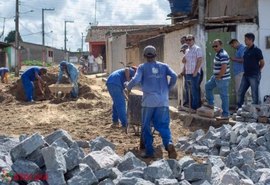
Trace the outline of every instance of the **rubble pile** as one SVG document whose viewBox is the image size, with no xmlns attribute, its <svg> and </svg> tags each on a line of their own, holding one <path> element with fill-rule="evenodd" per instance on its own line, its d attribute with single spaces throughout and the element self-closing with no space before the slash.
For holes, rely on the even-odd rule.
<svg viewBox="0 0 270 185">
<path fill-rule="evenodd" d="M 216 185 L 227 184 L 240 185 L 238 184 L 249 185 L 255 184 L 260 185 L 270 184 L 270 132 L 269 125 L 260 123 L 249 123 L 237 122 L 234 126 L 228 125 L 224 125 L 219 128 L 210 127 L 206 133 L 202 130 L 198 130 L 193 133 L 190 138 L 184 137 L 179 138 L 177 145 L 178 149 L 183 150 L 187 153 L 197 157 L 207 159 L 206 164 L 200 164 L 205 166 L 204 170 L 207 175 L 207 166 L 211 172 L 211 180 L 206 184 L 212 184 Z M 189 169 L 191 165 L 186 168 L 182 166 L 184 170 L 185 180 L 187 175 L 193 178 L 188 178 L 189 182 L 198 180 L 199 175 L 195 174 L 204 171 L 198 168 L 188 171 L 191 173 L 185 173 Z M 194 162 L 189 158 L 190 163 Z"/>
<path fill-rule="evenodd" d="M 251 122 L 270 123 L 270 104 L 263 104 L 259 105 L 247 104 L 248 105 L 243 105 L 242 108 L 239 108 L 236 114 L 235 112 L 232 117 L 235 121 L 247 122 Z"/>
</svg>

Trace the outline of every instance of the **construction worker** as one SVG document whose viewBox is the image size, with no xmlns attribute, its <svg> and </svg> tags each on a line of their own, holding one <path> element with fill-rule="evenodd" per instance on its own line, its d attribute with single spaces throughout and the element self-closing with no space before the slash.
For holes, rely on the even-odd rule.
<svg viewBox="0 0 270 185">
<path fill-rule="evenodd" d="M 129 91 L 136 85 L 140 83 L 142 87 L 143 94 L 142 101 L 142 136 L 145 147 L 145 154 L 142 155 L 143 158 L 154 157 L 153 138 L 151 130 L 152 124 L 154 127 L 161 135 L 163 144 L 168 153 L 169 158 L 176 158 L 177 154 L 174 146 L 172 140 L 170 128 L 169 101 L 169 90 L 173 88 L 176 83 L 177 75 L 168 65 L 155 60 L 156 54 L 156 48 L 150 45 L 145 47 L 143 52 L 146 62 L 140 65 L 135 75 L 130 82 L 124 84 Z M 170 78 L 169 83 L 167 77 L 169 76 Z"/>
<path fill-rule="evenodd" d="M 59 71 L 57 83 L 58 85 L 61 82 L 63 74 L 66 73 L 68 77 L 70 82 L 73 86 L 73 88 L 71 92 L 71 97 L 73 98 L 77 98 L 79 93 L 78 82 L 77 83 L 78 79 L 79 72 L 78 70 L 75 66 L 75 65 L 66 61 L 61 61 L 59 67 Z"/>
<path fill-rule="evenodd" d="M 8 83 L 8 75 L 9 69 L 6 67 L 2 67 L 0 68 L 1 82 L 4 83 Z"/>
<path fill-rule="evenodd" d="M 112 116 L 113 125 L 110 127 L 115 128 L 119 127 L 119 120 L 120 120 L 122 128 L 125 129 L 127 125 L 127 117 L 126 108 L 125 95 L 126 97 L 124 90 L 125 88 L 123 83 L 128 81 L 134 76 L 136 71 L 136 67 L 134 66 L 132 67 L 128 67 L 121 69 L 119 69 L 111 73 L 108 78 L 106 84 L 108 90 L 113 102 L 112 111 L 113 109 Z"/>
<path fill-rule="evenodd" d="M 47 73 L 47 69 L 45 68 L 43 68 L 35 66 L 29 68 L 25 71 L 23 73 L 21 76 L 21 78 L 23 86 L 26 96 L 26 100 L 27 102 L 31 102 L 35 101 L 33 99 L 34 86 L 33 83 L 36 79 L 38 82 L 38 86 L 43 95 L 44 95 L 44 91 L 43 90 L 42 85 L 46 84 L 45 81 L 42 80 L 41 76 L 45 75 Z"/>
</svg>

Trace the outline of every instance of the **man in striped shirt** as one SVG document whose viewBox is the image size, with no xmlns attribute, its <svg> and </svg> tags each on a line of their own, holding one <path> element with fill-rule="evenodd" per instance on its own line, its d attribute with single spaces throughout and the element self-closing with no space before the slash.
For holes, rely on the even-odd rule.
<svg viewBox="0 0 270 185">
<path fill-rule="evenodd" d="M 229 56 L 227 52 L 222 48 L 222 42 L 220 39 L 216 39 L 215 41 L 214 39 L 212 46 L 216 53 L 214 60 L 213 73 L 214 73 L 210 79 L 209 79 L 205 85 L 206 97 L 208 104 L 209 107 L 213 107 L 214 103 L 213 89 L 216 88 L 218 89 L 220 97 L 222 101 L 222 107 L 223 113 L 222 111 L 222 116 L 215 118 L 219 120 L 229 119 L 229 96 L 228 91 L 230 79 L 230 71 Z"/>
</svg>

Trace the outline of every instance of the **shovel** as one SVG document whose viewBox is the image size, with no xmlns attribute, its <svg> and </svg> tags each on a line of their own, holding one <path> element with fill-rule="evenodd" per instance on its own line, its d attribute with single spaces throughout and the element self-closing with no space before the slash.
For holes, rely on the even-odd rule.
<svg viewBox="0 0 270 185">
<path fill-rule="evenodd" d="M 193 120 L 193 116 L 191 114 L 191 82 L 189 81 L 187 81 L 188 90 L 189 98 L 189 113 L 186 117 L 184 121 L 184 125 L 186 126 L 190 126 Z"/>
</svg>

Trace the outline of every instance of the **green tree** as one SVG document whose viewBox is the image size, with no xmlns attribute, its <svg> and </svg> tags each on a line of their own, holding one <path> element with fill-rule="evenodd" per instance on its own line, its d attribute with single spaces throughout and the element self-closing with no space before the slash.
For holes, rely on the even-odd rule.
<svg viewBox="0 0 270 185">
<path fill-rule="evenodd" d="M 4 41 L 8 43 L 15 42 L 15 35 L 16 31 L 14 29 L 12 32 L 11 30 L 5 38 Z M 19 41 L 22 41 L 22 39 L 19 33 Z"/>
</svg>

